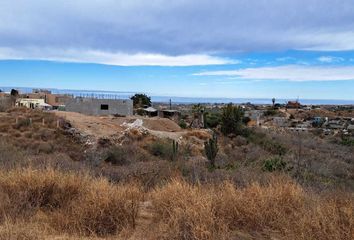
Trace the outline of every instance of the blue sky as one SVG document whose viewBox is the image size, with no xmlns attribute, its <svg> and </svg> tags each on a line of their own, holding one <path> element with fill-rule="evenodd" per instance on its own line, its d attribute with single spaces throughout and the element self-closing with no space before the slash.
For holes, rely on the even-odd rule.
<svg viewBox="0 0 354 240">
<path fill-rule="evenodd" d="M 201 0 L 190 1 L 182 0 L 171 1 L 163 0 L 144 1 L 140 0 L 122 1 L 105 0 L 97 1 L 68 1 L 20 0 L 16 1 L 2 0 L 0 4 L 0 86 L 8 86 L 121 91 L 140 92 L 156 95 L 191 97 L 262 98 L 350 99 L 354 101 L 354 1 L 305 0 L 287 1 L 275 0 L 263 1 L 255 0 L 221 1 Z"/>
</svg>

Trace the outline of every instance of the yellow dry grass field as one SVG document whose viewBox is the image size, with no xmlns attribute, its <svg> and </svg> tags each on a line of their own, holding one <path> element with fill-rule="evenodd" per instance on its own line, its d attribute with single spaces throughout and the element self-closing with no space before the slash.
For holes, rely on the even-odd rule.
<svg viewBox="0 0 354 240">
<path fill-rule="evenodd" d="M 0 239 L 82 239 L 89 238 L 122 239 L 238 239 L 242 234 L 250 239 L 267 239 L 272 236 L 281 239 L 331 239 L 352 240 L 354 235 L 354 194 L 320 195 L 306 191 L 287 177 L 275 177 L 266 184 L 262 185 L 255 183 L 239 189 L 229 182 L 215 185 L 193 185 L 179 179 L 173 179 L 167 183 L 148 192 L 142 191 L 138 184 L 115 185 L 102 178 L 97 178 L 84 174 L 64 173 L 50 169 L 43 170 L 20 169 L 8 171 L 0 171 L 1 213 Z"/>
</svg>

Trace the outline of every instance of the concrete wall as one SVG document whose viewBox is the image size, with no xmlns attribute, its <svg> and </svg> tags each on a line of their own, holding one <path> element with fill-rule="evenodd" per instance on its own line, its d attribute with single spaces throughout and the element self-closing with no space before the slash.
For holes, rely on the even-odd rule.
<svg viewBox="0 0 354 240">
<path fill-rule="evenodd" d="M 88 115 L 110 115 L 117 114 L 126 116 L 133 115 L 133 100 L 124 100 L 102 99 L 79 98 L 78 98 L 70 100 L 66 103 L 65 108 L 66 111 L 82 113 Z M 108 110 L 102 110 L 100 105 L 108 105 Z"/>
</svg>

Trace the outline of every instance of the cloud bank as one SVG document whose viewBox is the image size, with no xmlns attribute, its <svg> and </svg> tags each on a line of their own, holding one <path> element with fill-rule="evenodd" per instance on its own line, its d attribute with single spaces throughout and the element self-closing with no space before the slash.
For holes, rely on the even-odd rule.
<svg viewBox="0 0 354 240">
<path fill-rule="evenodd" d="M 285 66 L 268 67 L 250 68 L 236 70 L 224 71 L 212 71 L 197 73 L 193 75 L 200 76 L 224 76 L 233 77 L 233 79 L 265 80 L 275 80 L 296 81 L 300 82 L 305 81 L 319 81 L 354 80 L 354 67 L 350 66 L 340 67 L 313 67 L 293 65 L 289 65 Z"/>
<path fill-rule="evenodd" d="M 8 49 L 1 53 L 3 59 L 12 56 L 5 54 L 22 50 L 28 50 L 21 57 L 37 57 L 56 60 L 69 59 L 73 60 L 72 53 L 74 52 L 85 57 L 74 57 L 92 62 L 130 65 L 133 60 L 145 64 L 145 58 L 156 58 L 158 64 L 165 61 L 180 65 L 179 61 L 188 56 L 187 62 L 199 61 L 206 64 L 225 60 L 216 59 L 212 56 L 242 52 L 271 51 L 298 49 L 330 51 L 337 50 L 354 50 L 354 0 L 335 1 L 329 0 L 298 0 L 294 1 L 274 0 L 263 1 L 255 0 L 240 0 L 236 1 L 222 0 L 217 1 L 207 0 L 196 0 L 192 1 L 182 0 L 171 1 L 167 0 L 102 0 L 98 1 L 76 0 L 50 0 L 1 0 L 0 5 L 0 47 Z M 147 62 L 154 64 L 155 60 Z"/>
<path fill-rule="evenodd" d="M 107 65 L 124 66 L 187 66 L 210 65 L 237 64 L 238 61 L 229 59 L 200 54 L 196 54 L 173 56 L 158 54 L 149 54 L 139 53 L 133 54 L 115 53 L 92 50 L 73 49 L 67 50 L 47 48 L 29 48 L 21 49 L 1 48 L 0 46 L 0 60 L 26 60 L 30 59 L 41 60 L 65 62 L 86 63 L 95 63 Z"/>
</svg>

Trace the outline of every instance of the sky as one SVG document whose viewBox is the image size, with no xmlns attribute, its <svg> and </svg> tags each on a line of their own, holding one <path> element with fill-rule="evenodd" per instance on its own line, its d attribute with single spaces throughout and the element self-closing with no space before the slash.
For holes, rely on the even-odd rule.
<svg viewBox="0 0 354 240">
<path fill-rule="evenodd" d="M 354 0 L 212 0 L 149 0 L 74 0 L 0 0 L 0 86 L 35 87 L 86 90 L 99 90 L 139 92 L 162 96 L 238 98 L 333 99 L 354 100 Z"/>
</svg>

